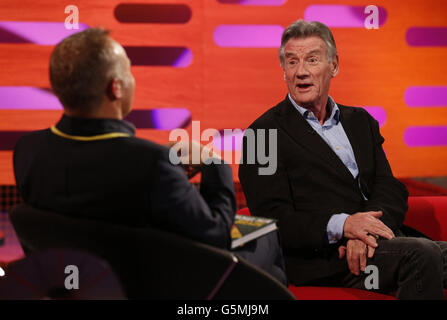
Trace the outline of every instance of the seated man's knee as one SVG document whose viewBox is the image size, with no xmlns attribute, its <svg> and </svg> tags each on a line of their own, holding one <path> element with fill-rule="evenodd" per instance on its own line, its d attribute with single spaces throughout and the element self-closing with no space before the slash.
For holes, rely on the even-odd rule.
<svg viewBox="0 0 447 320">
<path fill-rule="evenodd" d="M 407 246 L 406 250 L 407 250 L 417 257 L 427 261 L 442 261 L 442 253 L 440 247 L 433 241 L 428 239 L 422 238 L 407 238 L 408 240 Z"/>
</svg>

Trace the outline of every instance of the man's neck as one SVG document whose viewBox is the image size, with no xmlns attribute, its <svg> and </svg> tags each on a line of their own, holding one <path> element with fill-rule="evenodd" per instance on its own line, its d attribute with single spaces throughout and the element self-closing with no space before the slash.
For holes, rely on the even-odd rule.
<svg viewBox="0 0 447 320">
<path fill-rule="evenodd" d="M 63 112 L 68 116 L 82 118 L 89 118 L 96 119 L 94 118 L 110 119 L 114 119 L 123 120 L 123 115 L 120 107 L 108 104 L 102 104 L 99 108 L 88 112 L 76 110 L 77 109 L 72 109 L 66 108 Z"/>
<path fill-rule="evenodd" d="M 301 105 L 302 107 L 307 109 L 313 113 L 316 118 L 317 118 L 321 125 L 325 124 L 324 123 L 330 115 L 330 110 L 327 108 L 329 100 L 329 96 L 323 101 L 325 102 L 306 105 Z"/>
</svg>

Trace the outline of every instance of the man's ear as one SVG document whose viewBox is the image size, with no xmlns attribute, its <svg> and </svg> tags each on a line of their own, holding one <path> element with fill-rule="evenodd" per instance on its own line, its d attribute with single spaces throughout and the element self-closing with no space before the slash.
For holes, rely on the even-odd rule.
<svg viewBox="0 0 447 320">
<path fill-rule="evenodd" d="M 110 82 L 108 88 L 107 87 L 107 92 L 109 97 L 112 101 L 118 99 L 122 98 L 123 94 L 122 85 L 121 79 L 120 81 L 117 77 L 114 77 Z"/>
<path fill-rule="evenodd" d="M 332 60 L 331 63 L 331 73 L 332 77 L 334 77 L 338 74 L 339 70 L 339 60 L 338 55 L 335 55 Z"/>
</svg>

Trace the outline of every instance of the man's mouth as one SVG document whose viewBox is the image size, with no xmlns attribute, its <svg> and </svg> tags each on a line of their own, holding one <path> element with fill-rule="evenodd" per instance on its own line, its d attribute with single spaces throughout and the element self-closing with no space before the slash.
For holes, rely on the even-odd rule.
<svg viewBox="0 0 447 320">
<path fill-rule="evenodd" d="M 307 89 L 311 87 L 313 85 L 308 83 L 304 83 L 302 84 L 297 84 L 297 87 L 300 89 Z"/>
</svg>

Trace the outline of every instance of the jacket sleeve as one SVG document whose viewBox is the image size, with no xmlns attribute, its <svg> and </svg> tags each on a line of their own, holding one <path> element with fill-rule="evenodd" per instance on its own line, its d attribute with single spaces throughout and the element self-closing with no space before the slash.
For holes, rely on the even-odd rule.
<svg viewBox="0 0 447 320">
<path fill-rule="evenodd" d="M 233 181 L 231 168 L 225 164 L 216 164 L 204 165 L 202 169 L 202 176 L 200 191 L 189 182 L 182 166 L 170 164 L 167 150 L 163 150 L 155 165 L 151 191 L 149 198 L 151 209 L 151 220 L 157 225 L 171 231 L 202 242 L 219 247 L 229 249 L 231 244 L 230 231 L 233 223 L 236 207 Z"/>
<path fill-rule="evenodd" d="M 283 246 L 288 249 L 307 250 L 316 250 L 324 248 L 329 244 L 326 231 L 328 222 L 333 213 L 315 215 L 310 212 L 302 211 L 297 212 L 292 196 L 291 187 L 286 169 L 283 165 L 278 157 L 277 167 L 275 173 L 271 175 L 259 175 L 259 168 L 264 167 L 256 161 L 252 164 L 248 163 L 247 154 L 248 150 L 253 153 L 255 149 L 253 146 L 249 147 L 248 139 L 243 138 L 243 154 L 241 162 L 239 166 L 239 178 L 250 210 L 252 215 L 268 217 L 273 218 L 278 220 L 278 225 Z M 263 150 L 269 150 L 268 146 Z M 251 129 L 256 130 L 252 126 Z"/>
<path fill-rule="evenodd" d="M 408 207 L 408 192 L 405 186 L 398 180 L 394 177 L 390 166 L 382 147 L 384 140 L 379 131 L 379 127 L 378 123 L 375 119 L 368 115 L 373 138 L 374 158 L 375 171 L 371 182 L 368 188 L 368 198 L 364 210 L 367 211 L 376 211 L 381 210 L 383 214 L 380 220 L 384 223 L 391 229 L 395 231 L 402 226 Z"/>
</svg>

